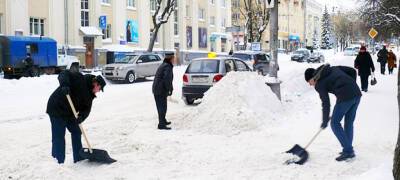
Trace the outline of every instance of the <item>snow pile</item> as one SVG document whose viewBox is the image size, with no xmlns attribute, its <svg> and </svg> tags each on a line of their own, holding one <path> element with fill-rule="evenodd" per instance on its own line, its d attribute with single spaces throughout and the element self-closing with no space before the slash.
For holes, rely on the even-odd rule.
<svg viewBox="0 0 400 180">
<path fill-rule="evenodd" d="M 281 103 L 276 96 L 266 84 L 262 76 L 249 72 L 231 72 L 209 90 L 206 93 L 200 105 L 189 112 L 185 121 L 185 128 L 190 128 L 213 134 L 229 134 L 227 135 L 238 134 L 245 131 L 257 129 L 264 125 L 269 125 L 273 123 L 279 113 L 283 111 Z"/>
</svg>

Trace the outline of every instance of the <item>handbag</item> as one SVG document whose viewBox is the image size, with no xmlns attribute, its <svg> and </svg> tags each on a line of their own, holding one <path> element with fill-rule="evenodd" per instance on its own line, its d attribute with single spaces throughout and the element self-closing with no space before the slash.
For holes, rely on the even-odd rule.
<svg viewBox="0 0 400 180">
<path fill-rule="evenodd" d="M 370 82 L 372 86 L 376 85 L 377 83 L 377 81 L 375 77 L 374 73 L 372 73 L 372 77 Z"/>
</svg>

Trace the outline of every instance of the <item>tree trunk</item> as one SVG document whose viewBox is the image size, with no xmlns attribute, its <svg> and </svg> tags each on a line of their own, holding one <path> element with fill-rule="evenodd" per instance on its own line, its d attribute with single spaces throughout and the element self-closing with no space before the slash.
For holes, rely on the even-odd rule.
<svg viewBox="0 0 400 180">
<path fill-rule="evenodd" d="M 153 33 L 148 47 L 147 52 L 152 52 L 155 42 L 155 41 L 157 37 L 158 32 L 161 26 L 159 25 L 157 25 L 157 27 L 156 25 Z"/>
<path fill-rule="evenodd" d="M 396 180 L 400 179 L 400 131 L 399 131 L 397 140 L 397 144 L 395 150 L 394 158 L 393 171 L 393 175 L 395 180 Z M 400 116 L 400 73 L 398 73 L 398 96 L 397 96 L 399 112 L 399 118 Z M 400 129 L 400 126 L 399 127 Z"/>
</svg>

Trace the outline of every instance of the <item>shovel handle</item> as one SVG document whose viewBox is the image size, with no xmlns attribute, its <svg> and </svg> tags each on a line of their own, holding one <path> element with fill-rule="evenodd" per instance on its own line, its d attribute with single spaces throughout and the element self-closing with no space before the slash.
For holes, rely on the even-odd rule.
<svg viewBox="0 0 400 180">
<path fill-rule="evenodd" d="M 304 149 L 307 149 L 316 138 L 320 133 L 323 129 L 321 127 L 319 130 L 313 137 L 310 141 L 305 147 Z"/>
<path fill-rule="evenodd" d="M 79 127 L 84 137 L 86 143 L 88 147 L 90 153 L 93 153 L 92 148 L 89 142 L 85 132 L 81 124 L 79 124 Z M 70 105 L 71 108 L 73 112 L 75 118 L 78 118 L 78 113 L 77 113 L 72 101 L 70 96 L 68 93 L 66 96 Z"/>
</svg>

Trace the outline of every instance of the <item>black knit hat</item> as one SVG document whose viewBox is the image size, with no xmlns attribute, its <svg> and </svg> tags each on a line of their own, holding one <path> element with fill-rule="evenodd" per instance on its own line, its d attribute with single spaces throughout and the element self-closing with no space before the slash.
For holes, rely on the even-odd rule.
<svg viewBox="0 0 400 180">
<path fill-rule="evenodd" d="M 104 88 L 106 84 L 105 80 L 104 79 L 101 75 L 99 75 L 95 77 L 95 79 L 99 84 L 101 87 L 101 89 L 104 93 Z"/>
<path fill-rule="evenodd" d="M 310 68 L 306 69 L 306 70 L 304 74 L 305 75 L 305 79 L 307 82 L 314 77 L 314 74 L 316 70 L 313 68 Z"/>
</svg>

